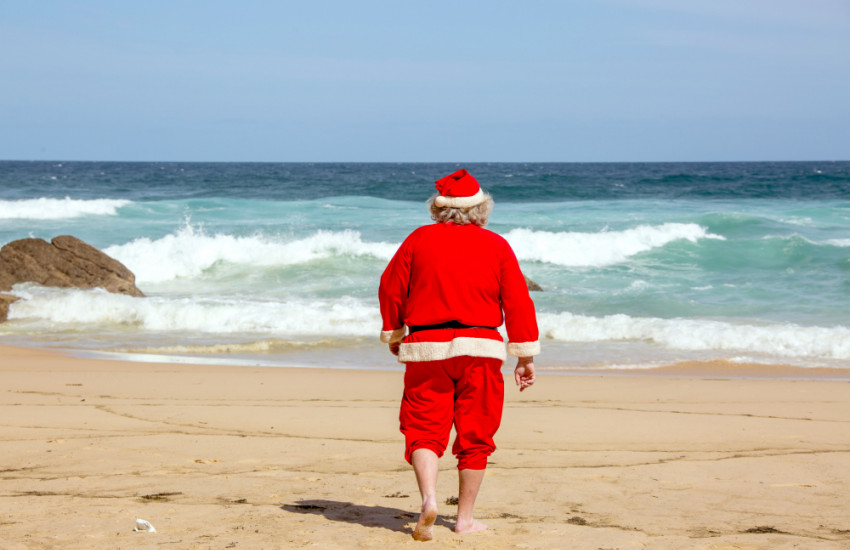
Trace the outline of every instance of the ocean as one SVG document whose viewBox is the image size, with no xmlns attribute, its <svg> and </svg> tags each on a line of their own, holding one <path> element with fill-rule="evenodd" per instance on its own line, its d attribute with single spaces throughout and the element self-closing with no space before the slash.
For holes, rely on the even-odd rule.
<svg viewBox="0 0 850 550">
<path fill-rule="evenodd" d="M 850 368 L 850 162 L 650 163 L 468 163 L 149 163 L 0 161 L 0 245 L 21 238 L 73 234 L 127 265 L 146 298 L 135 298 L 93 290 L 45 288 L 31 283 L 16 285 L 8 322 L 0 324 L 0 344 L 42 347 L 106 357 L 245 365 L 401 369 L 377 338 L 381 328 L 376 290 L 381 273 L 403 239 L 415 228 L 431 222 L 425 203 L 437 179 L 465 166 L 494 197 L 496 205 L 488 228 L 505 237 L 514 248 L 524 273 L 544 289 L 531 294 L 537 307 L 543 352 L 535 361 L 542 372 L 563 370 L 651 369 L 680 361 L 726 359 L 732 362 L 782 363 L 805 367 Z"/>
</svg>

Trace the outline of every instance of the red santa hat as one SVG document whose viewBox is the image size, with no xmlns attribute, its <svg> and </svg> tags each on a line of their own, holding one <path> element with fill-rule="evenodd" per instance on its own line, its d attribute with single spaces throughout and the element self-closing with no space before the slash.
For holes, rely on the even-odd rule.
<svg viewBox="0 0 850 550">
<path fill-rule="evenodd" d="M 480 187 L 476 179 L 469 174 L 466 169 L 461 169 L 456 172 L 440 179 L 435 182 L 435 186 L 439 193 L 433 203 L 438 207 L 465 208 L 471 208 L 485 201 L 486 197 Z"/>
</svg>

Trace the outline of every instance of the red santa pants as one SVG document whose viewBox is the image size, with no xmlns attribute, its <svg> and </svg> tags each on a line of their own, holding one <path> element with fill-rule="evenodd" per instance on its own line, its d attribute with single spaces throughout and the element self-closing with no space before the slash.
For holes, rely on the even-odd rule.
<svg viewBox="0 0 850 550">
<path fill-rule="evenodd" d="M 504 382 L 501 370 L 502 361 L 498 359 L 466 356 L 435 361 L 407 363 L 404 381 L 405 386 L 400 413 L 400 428 L 406 439 L 405 459 L 410 462 L 413 451 L 419 448 L 428 448 L 441 457 L 447 447 L 453 422 L 457 433 L 451 452 L 458 458 L 458 469 L 486 469 L 487 458 L 496 448 L 493 438 L 500 425 L 504 399 Z"/>
</svg>

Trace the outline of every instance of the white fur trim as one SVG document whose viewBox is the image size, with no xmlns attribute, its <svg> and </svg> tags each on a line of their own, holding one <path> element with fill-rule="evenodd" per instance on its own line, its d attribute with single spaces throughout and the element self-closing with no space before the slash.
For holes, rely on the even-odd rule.
<svg viewBox="0 0 850 550">
<path fill-rule="evenodd" d="M 402 327 L 391 331 L 381 331 L 380 338 L 381 342 L 386 343 L 394 343 L 402 341 L 405 335 L 405 328 L 403 325 Z"/>
<path fill-rule="evenodd" d="M 486 199 L 485 195 L 480 188 L 474 195 L 466 197 L 437 196 L 434 201 L 435 205 L 439 207 L 462 208 L 471 208 L 485 201 Z"/>
<path fill-rule="evenodd" d="M 405 343 L 400 346 L 398 361 L 404 363 L 408 362 L 433 361 L 462 356 L 489 357 L 503 361 L 506 359 L 504 343 L 498 340 L 467 337 L 459 337 L 447 342 L 423 342 Z"/>
<path fill-rule="evenodd" d="M 507 346 L 507 351 L 509 355 L 516 357 L 527 357 L 539 355 L 541 349 L 539 341 L 532 341 L 534 342 L 508 343 Z"/>
</svg>

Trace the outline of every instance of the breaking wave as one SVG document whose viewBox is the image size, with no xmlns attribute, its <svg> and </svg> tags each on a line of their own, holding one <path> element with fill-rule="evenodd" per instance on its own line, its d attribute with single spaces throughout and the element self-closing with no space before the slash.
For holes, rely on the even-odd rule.
<svg viewBox="0 0 850 550">
<path fill-rule="evenodd" d="M 83 200 L 67 197 L 63 199 L 49 198 L 43 198 L 19 200 L 0 200 L 0 219 L 21 219 L 44 220 L 75 218 L 90 215 L 116 215 L 119 208 L 132 204 L 132 201 L 115 199 L 101 199 Z"/>
<path fill-rule="evenodd" d="M 156 332 L 185 332 L 215 334 L 257 334 L 320 337 L 331 335 L 338 337 L 374 336 L 380 328 L 380 318 L 376 308 L 352 298 L 274 301 L 198 297 L 184 298 L 151 297 L 139 298 L 109 293 L 101 289 L 86 290 L 62 289 L 27 284 L 15 286 L 13 293 L 22 299 L 11 305 L 8 319 L 36 321 L 58 330 L 90 330 L 101 325 L 106 330 L 129 327 Z"/>
<path fill-rule="evenodd" d="M 535 231 L 523 228 L 513 229 L 505 235 L 515 252 L 519 260 L 546 262 L 569 267 L 599 267 L 621 263 L 638 254 L 662 247 L 675 241 L 684 240 L 694 243 L 702 239 L 712 239 L 725 240 L 722 236 L 711 234 L 705 228 L 693 223 L 667 223 L 657 226 L 644 225 L 620 231 L 606 231 L 595 233 Z"/>
<path fill-rule="evenodd" d="M 123 245 L 110 246 L 103 251 L 125 264 L 135 275 L 138 283 L 154 283 L 183 278 L 195 278 L 216 264 L 221 262 L 246 266 L 264 267 L 294 265 L 330 257 L 348 255 L 358 256 L 369 255 L 388 261 L 397 250 L 398 244 L 364 241 L 359 232 L 351 230 L 338 231 L 320 230 L 305 238 L 288 241 L 281 237 L 272 237 L 259 234 L 243 237 L 224 234 L 208 235 L 203 229 L 186 224 L 174 233 L 156 240 L 143 237 Z"/>
<path fill-rule="evenodd" d="M 832 327 L 802 326 L 790 323 L 757 325 L 737 324 L 721 321 L 690 319 L 637 318 L 622 314 L 599 317 L 576 315 L 564 312 L 559 314 L 543 314 L 539 316 L 541 336 L 562 342 L 586 342 L 637 341 L 651 342 L 667 349 L 693 351 L 730 351 L 758 353 L 781 357 L 797 358 L 850 359 L 850 328 L 839 326 Z"/>
</svg>

